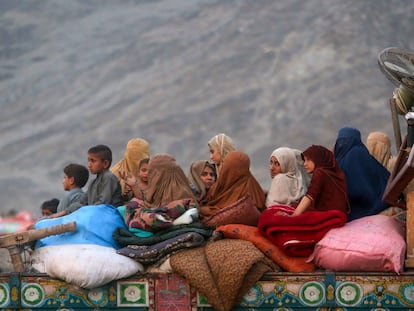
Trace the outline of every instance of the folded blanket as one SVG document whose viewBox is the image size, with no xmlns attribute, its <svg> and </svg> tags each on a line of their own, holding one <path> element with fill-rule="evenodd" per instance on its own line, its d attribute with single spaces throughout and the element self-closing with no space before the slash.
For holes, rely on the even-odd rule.
<svg viewBox="0 0 414 311">
<path fill-rule="evenodd" d="M 117 253 L 131 258 L 138 262 L 142 264 L 152 264 L 157 262 L 164 258 L 164 257 L 182 249 L 196 247 L 200 246 L 205 240 L 204 236 L 198 233 L 194 232 L 187 232 L 164 241 L 153 245 L 130 245 L 121 249 L 117 250 Z"/>
<path fill-rule="evenodd" d="M 307 261 L 308 257 L 295 257 L 289 256 L 280 250 L 280 248 L 270 241 L 259 232 L 257 227 L 240 224 L 230 224 L 217 227 L 215 232 L 221 232 L 225 238 L 229 238 L 246 240 L 251 242 L 260 250 L 277 264 L 281 268 L 289 272 L 311 272 L 316 270 L 315 263 Z"/>
<path fill-rule="evenodd" d="M 124 247 L 130 245 L 153 245 L 180 235 L 184 233 L 191 232 L 196 232 L 202 235 L 207 238 L 211 236 L 214 230 L 207 228 L 199 222 L 195 222 L 187 225 L 177 225 L 161 231 L 159 231 L 148 237 L 138 237 L 127 229 L 122 227 L 119 227 L 114 230 L 112 235 L 114 240 L 121 246 Z"/>
<path fill-rule="evenodd" d="M 219 241 L 210 242 L 203 246 L 191 249 L 181 251 L 171 255 L 170 260 L 171 266 L 175 272 L 186 278 L 191 285 L 206 297 L 207 301 L 212 305 L 215 310 L 222 311 L 228 311 L 237 303 L 238 303 L 254 284 L 267 272 L 273 269 L 272 262 L 249 241 L 230 239 L 217 240 Z"/>
<path fill-rule="evenodd" d="M 309 256 L 313 251 L 315 245 L 330 229 L 344 226 L 346 222 L 347 218 L 345 213 L 337 210 L 321 211 L 309 211 L 297 216 L 282 215 L 280 212 L 287 213 L 286 206 L 274 206 L 264 211 L 260 216 L 258 226 L 259 232 L 277 246 L 288 255 L 302 257 Z"/>
</svg>

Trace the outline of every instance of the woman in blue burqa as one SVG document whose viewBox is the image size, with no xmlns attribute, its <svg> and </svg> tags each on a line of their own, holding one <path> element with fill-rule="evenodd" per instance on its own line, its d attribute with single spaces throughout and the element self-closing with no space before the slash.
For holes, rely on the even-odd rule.
<svg viewBox="0 0 414 311">
<path fill-rule="evenodd" d="M 361 139 L 361 134 L 358 129 L 350 127 L 344 127 L 339 130 L 334 149 L 334 155 L 339 165 L 345 174 L 348 192 L 350 207 L 350 213 L 348 216 L 348 221 L 371 215 L 375 215 L 386 209 L 389 205 L 381 200 L 390 175 L 387 169 L 371 155 Z"/>
</svg>

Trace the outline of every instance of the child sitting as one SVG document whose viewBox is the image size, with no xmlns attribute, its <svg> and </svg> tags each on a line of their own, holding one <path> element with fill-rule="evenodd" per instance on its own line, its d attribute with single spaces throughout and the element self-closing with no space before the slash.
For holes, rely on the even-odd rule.
<svg viewBox="0 0 414 311">
<path fill-rule="evenodd" d="M 55 198 L 53 198 L 53 199 L 45 201 L 41 204 L 41 210 L 42 216 L 46 217 L 51 215 L 52 214 L 56 213 L 58 204 L 59 204 L 59 200 Z"/>
<path fill-rule="evenodd" d="M 312 174 L 312 176 L 309 187 L 306 194 L 301 200 L 295 210 L 293 216 L 301 214 L 307 210 L 325 211 L 330 210 L 348 211 L 348 200 L 345 176 L 336 161 L 332 152 L 323 146 L 313 145 L 303 152 L 304 164 L 307 173 Z"/>
<path fill-rule="evenodd" d="M 73 202 L 67 209 L 68 211 L 72 212 L 86 205 L 92 205 L 109 204 L 115 207 L 122 205 L 121 187 L 118 179 L 109 169 L 112 162 L 112 151 L 107 145 L 97 145 L 88 149 L 88 167 L 91 174 L 96 174 L 96 177 L 89 186 L 87 192 L 83 194 L 79 201 L 80 202 Z"/>
<path fill-rule="evenodd" d="M 62 182 L 63 188 L 66 191 L 68 191 L 67 195 L 61 199 L 55 211 L 52 215 L 49 215 L 49 218 L 54 218 L 63 216 L 69 214 L 75 210 L 71 210 L 76 206 L 73 203 L 79 202 L 82 197 L 84 193 L 82 189 L 86 184 L 88 180 L 89 176 L 88 170 L 85 166 L 78 164 L 73 163 L 64 167 L 63 171 L 64 175 Z"/>
<path fill-rule="evenodd" d="M 150 158 L 145 158 L 140 160 L 138 168 L 138 173 L 136 178 L 133 173 L 129 173 L 128 175 L 120 172 L 120 176 L 125 184 L 125 190 L 132 191 L 133 195 L 132 201 L 135 197 L 135 199 L 144 200 L 144 192 L 148 186 L 148 165 Z"/>
</svg>

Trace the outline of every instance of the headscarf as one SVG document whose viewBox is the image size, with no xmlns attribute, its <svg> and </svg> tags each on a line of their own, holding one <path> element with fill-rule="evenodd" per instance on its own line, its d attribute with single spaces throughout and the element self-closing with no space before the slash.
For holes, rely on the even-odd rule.
<svg viewBox="0 0 414 311">
<path fill-rule="evenodd" d="M 226 156 L 222 165 L 221 173 L 217 180 L 210 189 L 206 197 L 207 204 L 200 207 L 200 216 L 208 216 L 212 215 L 217 211 L 228 206 L 247 195 L 250 195 L 254 204 L 259 210 L 263 210 L 265 207 L 265 193 L 258 182 L 250 172 L 250 159 L 246 153 L 239 151 L 230 151 Z"/>
<path fill-rule="evenodd" d="M 219 152 L 221 157 L 221 160 L 219 165 L 215 164 L 217 177 L 219 176 L 219 171 L 225 157 L 230 151 L 235 151 L 236 147 L 233 141 L 230 137 L 223 133 L 220 133 L 215 136 L 209 140 L 208 145 L 209 147 L 213 148 Z"/>
<path fill-rule="evenodd" d="M 361 140 L 361 135 L 358 129 L 350 127 L 344 127 L 339 130 L 334 149 L 334 154 L 339 165 L 345 174 L 351 211 L 348 217 L 348 221 L 370 215 L 374 215 L 389 207 L 386 203 L 382 201 L 382 196 L 389 179 L 390 174 L 387 169 L 372 156 Z"/>
<path fill-rule="evenodd" d="M 325 147 L 320 145 L 312 145 L 303 152 L 303 156 L 314 163 L 315 167 L 313 172 L 310 186 L 306 195 L 317 201 L 313 203 L 315 208 L 318 210 L 325 210 L 337 209 L 345 212 L 349 211 L 346 178 L 335 158 L 333 152 Z M 314 183 L 318 184 L 322 179 L 328 182 L 329 189 L 325 188 L 314 187 Z"/>
<path fill-rule="evenodd" d="M 189 198 L 197 201 L 189 185 L 189 182 L 182 169 L 176 162 L 174 156 L 167 154 L 157 154 L 150 159 L 148 166 L 148 186 L 144 195 L 144 206 L 150 208 L 156 208 L 176 200 Z"/>
<path fill-rule="evenodd" d="M 389 137 L 385 133 L 379 132 L 371 132 L 368 136 L 366 142 L 366 146 L 370 154 L 377 159 L 378 163 L 379 162 L 390 171 L 392 171 L 394 165 L 395 159 L 391 154 L 391 141 Z"/>
<path fill-rule="evenodd" d="M 304 182 L 303 177 L 297 165 L 297 159 L 294 150 L 286 147 L 282 147 L 274 150 L 269 158 L 276 157 L 281 167 L 281 173 L 277 174 L 272 180 L 270 188 L 267 195 L 266 202 L 267 207 L 274 205 L 284 204 L 285 205 L 292 205 L 292 203 L 296 203 L 306 194 L 307 188 Z"/>
<path fill-rule="evenodd" d="M 119 176 L 122 174 L 128 175 L 130 173 L 138 179 L 139 164 L 142 159 L 150 157 L 150 150 L 149 143 L 145 139 L 139 138 L 134 138 L 129 140 L 126 147 L 124 158 L 114 165 L 111 169 L 112 173 L 117 176 L 120 181 L 122 192 L 122 194 L 125 190 L 125 181 Z"/>
<path fill-rule="evenodd" d="M 206 194 L 206 189 L 205 185 L 203 181 L 200 177 L 205 167 L 208 166 L 214 171 L 214 167 L 213 164 L 209 163 L 210 162 L 203 160 L 199 160 L 201 161 L 196 161 L 192 163 L 189 170 L 188 179 L 190 183 L 194 188 L 193 190 L 198 200 L 200 200 L 204 198 Z"/>
<path fill-rule="evenodd" d="M 294 151 L 296 158 L 296 162 L 299 170 L 302 175 L 303 181 L 303 182 L 307 188 L 308 187 L 310 183 L 311 178 L 311 174 L 309 174 L 307 173 L 305 168 L 304 167 L 304 161 L 302 155 L 302 151 L 297 149 L 291 149 Z"/>
</svg>

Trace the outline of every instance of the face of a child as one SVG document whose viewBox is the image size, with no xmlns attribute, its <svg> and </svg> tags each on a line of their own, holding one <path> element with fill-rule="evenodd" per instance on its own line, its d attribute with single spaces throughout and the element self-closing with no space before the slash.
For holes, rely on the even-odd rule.
<svg viewBox="0 0 414 311">
<path fill-rule="evenodd" d="M 210 153 L 210 159 L 217 165 L 219 165 L 221 160 L 221 156 L 219 152 L 215 148 L 211 147 L 209 147 Z"/>
<path fill-rule="evenodd" d="M 51 215 L 53 214 L 52 211 L 48 210 L 50 209 L 44 208 L 42 210 L 42 216 L 46 216 L 46 217 Z"/>
<path fill-rule="evenodd" d="M 305 156 L 304 157 L 304 167 L 307 173 L 309 174 L 313 173 L 313 172 L 315 169 L 315 163 L 310 159 Z"/>
<path fill-rule="evenodd" d="M 138 173 L 138 177 L 140 178 L 142 182 L 147 183 L 148 183 L 148 163 L 143 163 L 140 168 Z"/>
<path fill-rule="evenodd" d="M 88 168 L 91 174 L 99 174 L 105 171 L 109 166 L 109 161 L 107 160 L 103 160 L 98 156 L 100 155 L 96 154 L 88 153 Z"/>
<path fill-rule="evenodd" d="M 67 191 L 71 190 L 71 186 L 73 183 L 73 179 L 75 178 L 68 177 L 64 172 L 64 176 L 62 182 L 63 188 L 66 192 Z"/>
<path fill-rule="evenodd" d="M 215 181 L 215 178 L 213 170 L 209 166 L 205 166 L 200 176 L 200 177 L 204 184 L 206 188 L 207 189 L 208 189 L 212 186 Z"/>
<path fill-rule="evenodd" d="M 281 173 L 281 168 L 280 164 L 275 156 L 272 156 L 269 163 L 269 167 L 270 175 L 272 179 L 278 174 Z"/>
</svg>

